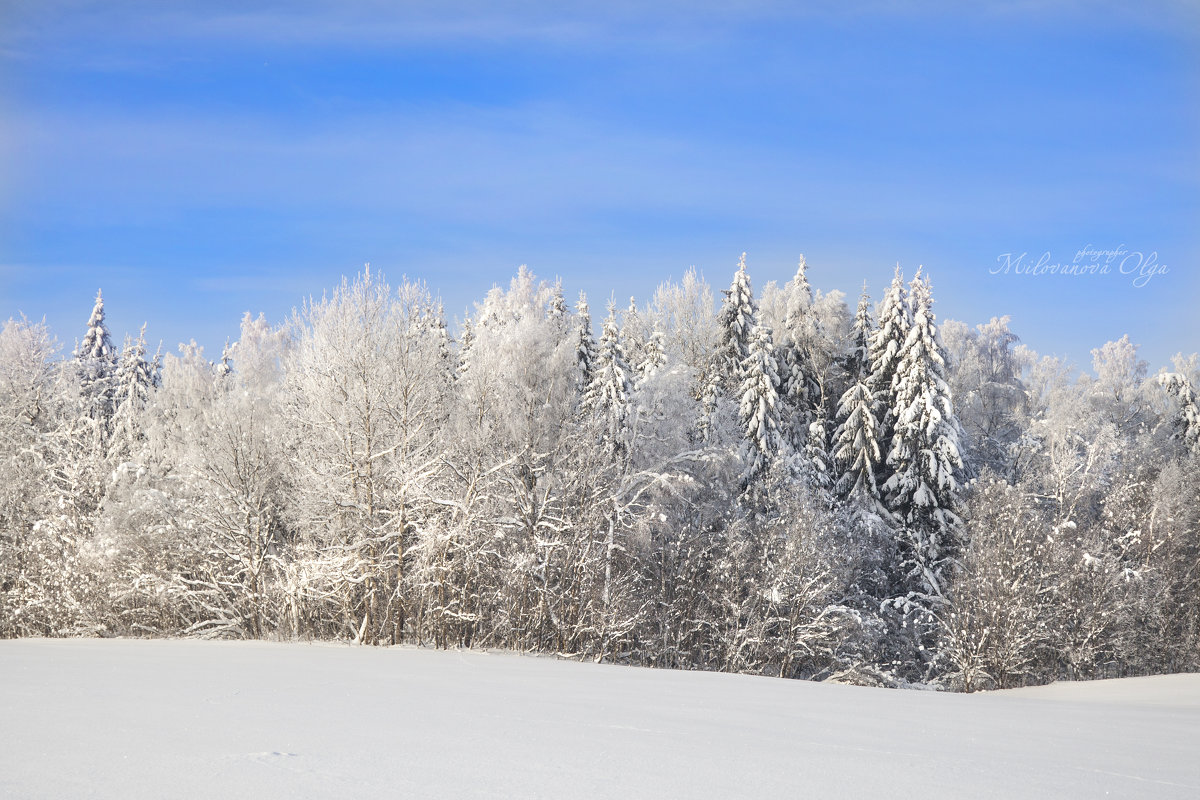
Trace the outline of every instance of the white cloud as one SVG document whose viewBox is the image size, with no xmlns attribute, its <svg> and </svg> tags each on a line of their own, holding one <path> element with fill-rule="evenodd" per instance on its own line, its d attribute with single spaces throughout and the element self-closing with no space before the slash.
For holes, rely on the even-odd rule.
<svg viewBox="0 0 1200 800">
<path fill-rule="evenodd" d="M 418 43 L 504 43 L 537 42 L 585 48 L 603 48 L 616 44 L 683 45 L 727 37 L 744 25 L 801 23 L 805 20 L 909 19 L 927 17 L 935 24 L 970 21 L 1050 21 L 1158 28 L 1184 35 L 1199 33 L 1200 11 L 1191 0 L 1145 0 L 1136 4 L 1114 0 L 984 0 L 967 4 L 954 0 L 819 0 L 803 3 L 774 0 L 706 0 L 546 2 L 463 0 L 305 0 L 285 4 L 269 3 L 124 0 L 103 3 L 92 0 L 10 0 L 0 17 L 9 31 L 0 40 L 11 42 L 0 53 L 29 55 L 29 44 L 64 37 L 93 37 L 93 42 L 194 40 L 248 44 L 372 47 Z"/>
</svg>

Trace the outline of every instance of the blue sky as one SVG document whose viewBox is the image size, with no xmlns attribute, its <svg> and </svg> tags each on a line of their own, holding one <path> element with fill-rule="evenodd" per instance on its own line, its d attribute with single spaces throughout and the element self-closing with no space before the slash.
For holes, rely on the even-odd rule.
<svg viewBox="0 0 1200 800">
<path fill-rule="evenodd" d="M 196 339 L 214 355 L 246 309 L 280 322 L 309 294 L 318 295 L 367 261 L 397 282 L 402 275 L 426 280 L 455 316 L 524 263 L 545 278 L 561 276 L 570 295 L 584 288 L 596 307 L 608 296 L 648 298 L 657 283 L 696 265 L 716 287 L 725 286 L 743 249 L 755 284 L 789 278 L 803 252 L 815 287 L 856 293 L 865 278 L 877 300 L 898 261 L 909 275 L 920 264 L 932 275 L 938 314 L 976 324 L 1006 313 L 1027 345 L 1088 365 L 1090 349 L 1128 332 L 1154 367 L 1200 346 L 1200 13 L 1186 2 L 1088 2 L 658 3 L 308 2 L 284 4 L 0 0 L 0 315 L 44 316 L 68 348 L 82 332 L 96 288 L 103 287 L 115 333 L 148 323 L 152 340 Z M 1070 266 L 1095 251 L 1124 249 L 1106 275 L 994 274 L 1004 253 Z M 1138 287 L 1127 271 L 1151 260 L 1167 268 Z"/>
</svg>

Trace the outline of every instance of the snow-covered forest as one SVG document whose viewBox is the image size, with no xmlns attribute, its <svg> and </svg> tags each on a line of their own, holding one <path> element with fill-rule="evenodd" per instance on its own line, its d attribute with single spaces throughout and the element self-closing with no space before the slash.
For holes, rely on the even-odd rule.
<svg viewBox="0 0 1200 800">
<path fill-rule="evenodd" d="M 0 636 L 173 636 L 351 640 L 364 643 L 503 648 L 622 663 L 895 685 L 924 682 L 962 690 L 1200 669 L 1200 359 L 1194 354 L 1152 374 L 1127 337 L 1092 350 L 1091 373 L 1027 349 L 1002 316 L 976 328 L 937 319 L 930 276 L 899 272 L 876 298 L 812 290 L 803 259 L 792 281 L 754 288 L 743 256 L 728 288 L 716 293 L 695 271 L 659 287 L 649 302 L 594 307 L 522 268 L 507 289 L 494 288 L 466 319 L 451 323 L 427 286 L 407 281 L 393 287 L 371 270 L 306 303 L 280 328 L 246 314 L 239 339 L 215 355 L 190 344 L 156 356 L 142 333 L 119 344 L 107 328 L 101 295 L 73 347 L 61 345 L 43 323 L 12 318 L 0 334 Z"/>
</svg>

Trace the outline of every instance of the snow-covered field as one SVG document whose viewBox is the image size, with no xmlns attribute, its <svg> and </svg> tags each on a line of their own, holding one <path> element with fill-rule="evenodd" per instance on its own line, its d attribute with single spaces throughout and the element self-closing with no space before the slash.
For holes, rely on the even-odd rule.
<svg viewBox="0 0 1200 800">
<path fill-rule="evenodd" d="M 0 797 L 108 798 L 259 797 L 968 797 L 1200 797 L 1200 674 L 1052 686 L 971 696 L 860 688 L 721 674 L 659 671 L 487 653 L 250 642 L 87 640 L 0 640 Z"/>
</svg>

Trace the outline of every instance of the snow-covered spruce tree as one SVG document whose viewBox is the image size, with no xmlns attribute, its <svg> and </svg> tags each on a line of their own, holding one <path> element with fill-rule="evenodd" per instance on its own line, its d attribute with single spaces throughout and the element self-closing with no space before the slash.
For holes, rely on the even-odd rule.
<svg viewBox="0 0 1200 800">
<path fill-rule="evenodd" d="M 550 301 L 547 312 L 547 317 L 555 331 L 561 336 L 566 335 L 570 324 L 570 314 L 566 301 L 561 279 L 558 278 L 552 288 Z"/>
<path fill-rule="evenodd" d="M 645 351 L 650 333 L 646 321 L 638 309 L 635 298 L 631 296 L 628 307 L 621 316 L 620 336 L 628 362 L 636 371 L 645 359 Z"/>
<path fill-rule="evenodd" d="M 846 361 L 847 371 L 852 382 L 839 400 L 833 450 L 837 474 L 835 489 L 839 496 L 852 499 L 872 512 L 881 513 L 880 493 L 875 479 L 882 457 L 878 439 L 880 422 L 876 416 L 877 405 L 870 385 L 871 377 L 870 342 L 873 326 L 865 282 L 853 326 L 852 350 Z"/>
<path fill-rule="evenodd" d="M 641 361 L 636 367 L 636 386 L 641 387 L 662 369 L 666 366 L 667 362 L 664 335 L 660 328 L 656 324 L 645 344 Z"/>
<path fill-rule="evenodd" d="M 439 299 L 427 307 L 423 313 L 424 324 L 427 329 L 427 334 L 431 339 L 441 366 L 437 373 L 438 378 L 452 380 L 456 372 L 458 364 L 445 315 L 444 303 Z M 449 391 L 449 384 L 442 387 L 444 391 Z"/>
<path fill-rule="evenodd" d="M 1174 429 L 1172 436 L 1182 442 L 1185 448 L 1193 454 L 1200 455 L 1200 406 L 1197 402 L 1196 396 L 1192 386 L 1186 375 L 1179 372 L 1162 372 L 1157 377 L 1159 384 L 1177 403 L 1177 409 L 1174 414 L 1171 423 Z"/>
<path fill-rule="evenodd" d="M 608 316 L 604 322 L 591 382 L 582 400 L 582 408 L 600 420 L 602 436 L 615 453 L 625 449 L 630 398 L 633 389 L 632 372 L 627 361 L 616 319 L 615 305 L 610 303 Z"/>
<path fill-rule="evenodd" d="M 730 397 L 739 394 L 739 388 L 744 378 L 743 366 L 750 355 L 752 342 L 758 323 L 757 307 L 754 298 L 749 275 L 746 270 L 746 254 L 743 252 L 729 290 L 724 291 L 725 298 L 718 320 L 718 340 L 717 349 L 711 371 L 724 395 Z"/>
<path fill-rule="evenodd" d="M 102 293 L 98 291 L 84 337 L 80 341 L 75 354 L 85 414 L 101 423 L 102 434 L 107 434 L 114 408 L 115 378 L 118 356 L 105 321 L 105 314 Z"/>
<path fill-rule="evenodd" d="M 93 634 L 104 630 L 104 605 L 96 557 L 95 528 L 111 470 L 107 450 L 114 408 L 116 355 L 105 321 L 102 296 L 98 293 L 84 338 L 80 341 L 73 360 L 63 364 L 55 394 L 59 410 L 52 425 L 42 434 L 40 452 L 45 464 L 44 479 L 49 501 L 33 521 L 31 554 L 42 562 L 42 568 L 30 572 L 39 575 L 27 583 L 25 625 L 43 635 Z"/>
<path fill-rule="evenodd" d="M 861 380 L 869 381 L 872 373 L 871 354 L 871 340 L 875 329 L 870 304 L 870 297 L 867 290 L 867 283 L 864 281 L 851 330 L 850 349 L 843 362 L 843 368 L 851 383 Z"/>
<path fill-rule="evenodd" d="M 109 443 L 109 459 L 118 463 L 135 452 L 143 437 L 144 415 L 155 388 L 156 378 L 153 363 L 146 358 L 145 325 L 143 325 L 136 340 L 127 337 L 115 375 L 113 433 Z"/>
<path fill-rule="evenodd" d="M 719 381 L 714 371 L 706 373 L 701 373 L 698 377 L 700 385 L 700 407 L 695 426 L 697 440 L 705 445 L 713 443 L 716 417 L 721 398 Z"/>
<path fill-rule="evenodd" d="M 877 438 L 879 424 L 874 414 L 873 397 L 865 381 L 859 379 L 842 396 L 838 411 L 839 423 L 835 436 L 834 455 L 838 469 L 838 477 L 834 488 L 841 497 L 852 499 L 877 514 L 880 509 L 880 493 L 874 477 L 882 457 Z"/>
<path fill-rule="evenodd" d="M 945 373 L 945 363 L 932 308 L 933 301 L 929 285 L 919 272 L 910 285 L 912 324 L 896 364 L 894 386 L 894 430 L 886 460 L 893 473 L 882 487 L 889 512 L 898 523 L 902 558 L 897 608 L 920 615 L 943 605 L 949 568 L 960 545 L 960 527 L 957 472 L 962 469 L 957 426 Z"/>
<path fill-rule="evenodd" d="M 587 392 L 593 380 L 598 358 L 589 307 L 585 293 L 581 292 L 576 306 L 577 324 L 576 362 L 578 371 L 577 388 L 580 396 Z"/>
<path fill-rule="evenodd" d="M 881 301 L 878 311 L 878 324 L 871 336 L 869 354 L 871 368 L 870 383 L 875 399 L 875 415 L 879 423 L 879 440 L 886 448 L 890 446 L 897 414 L 896 375 L 902 349 L 905 345 L 912 322 L 911 309 L 900 270 L 897 264 L 892 282 Z M 876 484 L 882 486 L 892 474 L 886 459 L 878 465 Z"/>
<path fill-rule="evenodd" d="M 227 338 L 223 348 L 220 361 L 215 364 L 216 373 L 218 377 L 226 377 L 232 374 L 233 368 L 233 350 L 234 344 Z"/>
<path fill-rule="evenodd" d="M 472 321 L 469 317 L 464 320 L 456 354 L 457 362 L 454 375 L 456 380 L 460 380 L 469 372 L 472 356 L 472 349 L 475 339 Z"/>
<path fill-rule="evenodd" d="M 807 277 L 807 263 L 801 255 L 796 274 L 784 289 L 786 301 L 785 327 L 779 349 L 782 353 L 781 376 L 784 380 L 780 391 L 792 410 L 793 444 L 800 446 L 814 417 L 815 407 L 820 401 L 820 390 L 816 377 L 813 351 L 818 345 L 820 324 L 813 310 L 813 293 Z"/>
<path fill-rule="evenodd" d="M 783 449 L 780 427 L 779 375 L 773 352 L 770 330 L 759 325 L 752 335 L 748 354 L 742 363 L 740 371 L 743 376 L 738 392 L 739 402 L 739 418 L 743 434 L 741 456 L 744 466 L 742 477 L 743 491 L 749 491 Z"/>
<path fill-rule="evenodd" d="M 812 480 L 819 489 L 829 493 L 834 487 L 836 478 L 835 463 L 830 454 L 829 424 L 823 405 L 818 405 L 814 411 L 812 420 L 809 424 L 803 450 L 805 459 L 812 469 Z"/>
</svg>

